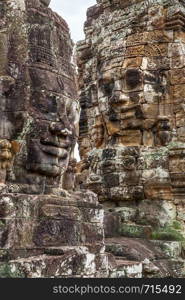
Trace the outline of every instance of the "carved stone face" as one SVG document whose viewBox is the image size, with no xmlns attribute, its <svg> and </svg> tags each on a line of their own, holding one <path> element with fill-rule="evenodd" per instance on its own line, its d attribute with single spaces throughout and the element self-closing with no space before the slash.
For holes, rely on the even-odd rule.
<svg viewBox="0 0 185 300">
<path fill-rule="evenodd" d="M 46 94 L 35 93 L 33 99 L 32 97 L 31 128 L 27 140 L 28 155 L 27 162 L 27 169 L 36 172 L 50 176 L 56 176 L 62 174 L 67 168 L 70 156 L 73 150 L 75 143 L 75 138 L 74 117 L 71 107 L 72 103 L 71 99 L 66 99 L 62 96 L 57 96 Z"/>
<path fill-rule="evenodd" d="M 37 29 L 33 26 L 29 36 L 30 58 L 33 64 L 29 69 L 29 74 L 31 85 L 30 102 L 29 106 L 30 120 L 30 129 L 27 138 L 28 157 L 27 158 L 27 169 L 33 172 L 37 172 L 45 175 L 54 177 L 63 174 L 67 168 L 69 160 L 75 146 L 76 138 L 75 117 L 76 119 L 75 102 L 72 95 L 74 92 L 73 78 L 70 72 L 66 67 L 70 68 L 69 64 L 71 51 L 65 43 L 63 36 L 55 30 L 52 31 L 46 24 L 45 28 L 41 28 Z M 66 48 L 67 59 L 67 64 L 61 61 L 62 56 L 61 47 L 63 52 Z M 67 79 L 61 74 L 67 70 L 67 76 L 72 78 Z"/>
<path fill-rule="evenodd" d="M 160 198 L 160 193 L 164 193 L 162 197 L 171 199 L 171 187 L 169 177 L 165 172 L 160 172 L 159 162 L 164 164 L 162 168 L 167 169 L 168 159 L 166 154 L 173 141 L 180 141 L 185 142 L 184 111 L 184 81 L 183 77 L 185 64 L 184 57 L 184 47 L 181 42 L 185 40 L 185 34 L 165 28 L 172 25 L 171 20 L 166 24 L 165 14 L 162 6 L 157 6 L 148 10 L 148 16 L 143 5 L 137 1 L 133 1 L 134 5 L 129 5 L 127 0 L 121 7 L 114 1 L 100 1 L 103 5 L 98 5 L 90 10 L 85 26 L 86 30 L 86 40 L 79 43 L 78 51 L 79 55 L 78 59 L 81 95 L 81 105 L 82 109 L 81 118 L 80 150 L 85 158 L 90 157 L 89 177 L 87 185 L 100 196 L 102 201 L 117 201 L 132 200 L 145 197 L 143 190 L 149 199 L 155 196 Z M 149 194 L 146 177 L 151 175 L 149 171 L 145 177 L 144 168 L 152 169 L 155 180 L 150 180 L 150 189 L 154 195 Z M 83 142 L 89 137 L 90 142 L 86 150 Z M 102 132 L 99 127 L 100 118 L 102 122 Z M 115 149 L 115 156 L 106 158 L 103 156 L 111 156 Z M 138 148 L 137 155 L 131 150 Z M 160 153 L 160 146 L 165 152 Z M 98 163 L 94 161 L 98 156 Z M 149 6 L 153 4 L 145 4 Z"/>
<path fill-rule="evenodd" d="M 108 72 L 103 70 L 102 68 L 100 72 L 102 77 L 99 81 L 98 95 L 98 99 L 101 108 L 103 106 L 103 102 L 106 103 L 106 110 L 102 109 L 102 112 L 109 136 L 122 136 L 123 131 L 131 127 L 136 130 L 141 124 L 141 120 L 137 120 L 136 113 L 140 107 L 138 103 L 137 95 L 130 94 L 138 87 L 139 90 L 142 82 L 142 76 L 140 71 L 136 69 L 132 69 L 124 70 L 118 68 Z"/>
<path fill-rule="evenodd" d="M 147 63 L 151 63 L 151 57 L 141 59 L 141 57 L 130 57 L 131 55 L 123 51 L 120 63 L 115 66 L 111 54 L 105 61 L 99 57 L 98 67 L 93 74 L 97 79 L 97 103 L 91 103 L 87 108 L 86 112 L 90 119 L 94 114 L 95 124 L 88 120 L 89 130 L 93 150 L 89 154 L 91 158 L 90 163 L 88 183 L 87 184 L 89 188 L 98 194 L 101 201 L 117 201 L 140 200 L 144 199 L 145 177 L 143 179 L 142 170 L 146 164 L 145 147 L 150 147 L 165 146 L 169 144 L 172 138 L 172 127 L 174 124 L 174 117 L 169 108 L 168 102 L 170 98 L 169 79 L 168 75 L 165 70 L 160 71 L 156 70 L 154 71 L 147 67 Z M 168 192 L 168 197 L 171 198 L 169 180 L 166 184 L 167 179 L 156 172 L 156 182 L 152 182 L 150 188 L 155 195 L 157 188 L 162 190 L 165 185 Z M 101 115 L 102 120 L 101 127 L 98 121 Z M 97 155 L 99 159 L 97 163 L 95 160 Z M 143 166 L 140 158 L 143 157 Z"/>
<path fill-rule="evenodd" d="M 60 19 L 48 12 L 47 18 L 53 25 L 52 29 L 44 19 L 42 26 L 38 21 L 38 15 L 43 18 L 42 11 L 38 5 L 36 14 L 33 15 L 28 24 L 29 30 L 25 32 L 25 24 L 23 21 L 23 26 L 15 30 L 13 35 L 8 36 L 8 33 L 2 36 L 2 48 L 0 42 L 0 55 L 6 58 L 0 65 L 0 140 L 3 146 L 3 140 L 10 142 L 10 148 L 5 142 L 5 146 L 0 147 L 0 160 L 2 160 L 1 166 L 8 168 L 8 175 L 3 171 L 3 181 L 6 177 L 8 182 L 12 182 L 22 186 L 36 185 L 45 186 L 44 181 L 49 180 L 48 184 L 52 186 L 52 178 L 58 186 L 62 176 L 67 169 L 74 150 L 78 133 L 78 127 L 77 122 L 78 118 L 74 74 L 71 65 L 72 46 L 67 27 L 64 35 L 62 19 L 60 28 Z M 44 5 L 49 5 L 50 1 L 41 1 Z M 11 154 L 12 161 L 9 157 L 5 159 L 5 154 Z M 26 13 L 32 14 L 32 6 Z M 9 37 L 9 44 L 6 43 L 5 37 Z M 57 27 L 54 25 L 57 20 Z"/>
<path fill-rule="evenodd" d="M 29 37 L 30 57 L 32 64 L 29 69 L 29 74 L 31 85 L 30 102 L 29 106 L 30 120 L 31 124 L 27 141 L 28 154 L 27 165 L 27 169 L 33 172 L 38 172 L 47 176 L 57 176 L 62 174 L 66 169 L 75 144 L 76 134 L 75 121 L 76 115 L 75 106 L 75 102 L 73 98 L 74 90 L 73 76 L 70 72 L 70 49 L 61 33 L 55 28 L 53 31 L 46 23 L 45 28 L 32 26 Z M 66 54 L 64 55 L 65 63 L 62 56 L 65 48 Z M 63 71 L 68 77 L 62 75 Z"/>
<path fill-rule="evenodd" d="M 134 58 L 128 58 L 123 56 L 123 62 L 121 67 L 115 67 L 111 69 L 111 58 L 107 66 L 105 62 L 98 73 L 98 99 L 100 111 L 103 117 L 106 128 L 109 136 L 108 141 L 125 146 L 147 145 L 148 142 L 151 147 L 152 146 L 156 145 L 156 138 L 155 133 L 157 130 L 158 118 L 162 119 L 163 117 L 169 124 L 169 117 L 171 117 L 171 121 L 173 124 L 173 117 L 168 110 L 168 104 L 166 103 L 169 98 L 169 92 L 167 86 L 167 80 L 165 71 L 158 72 L 158 71 L 145 70 L 145 61 L 140 60 L 140 57 Z M 170 132 L 170 126 L 165 130 Z M 146 136 L 150 138 L 147 142 Z M 168 138 L 169 143 L 170 138 Z"/>
</svg>

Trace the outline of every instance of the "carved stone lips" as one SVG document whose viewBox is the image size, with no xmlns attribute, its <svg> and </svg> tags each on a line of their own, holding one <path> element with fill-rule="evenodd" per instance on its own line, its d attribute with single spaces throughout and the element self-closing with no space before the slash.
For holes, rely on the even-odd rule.
<svg viewBox="0 0 185 300">
<path fill-rule="evenodd" d="M 134 110 L 140 106 L 137 104 L 136 105 L 132 105 L 126 106 L 121 108 L 121 112 L 124 113 L 125 113 L 131 110 Z"/>
<path fill-rule="evenodd" d="M 71 145 L 71 141 L 69 137 L 54 137 L 53 136 L 43 139 L 41 139 L 40 142 L 41 150 L 46 153 L 53 156 L 64 159 L 67 157 L 69 150 L 69 149 Z"/>
<path fill-rule="evenodd" d="M 65 159 L 68 155 L 68 153 L 67 149 L 59 147 L 57 147 L 49 145 L 45 145 L 41 144 L 41 147 L 42 151 L 53 156 L 55 156 L 59 158 Z"/>
<path fill-rule="evenodd" d="M 41 144 L 48 146 L 52 146 L 60 148 L 68 149 L 71 145 L 71 139 L 66 137 L 62 138 L 63 137 L 52 136 L 51 137 L 45 138 L 41 138 L 40 140 Z"/>
</svg>

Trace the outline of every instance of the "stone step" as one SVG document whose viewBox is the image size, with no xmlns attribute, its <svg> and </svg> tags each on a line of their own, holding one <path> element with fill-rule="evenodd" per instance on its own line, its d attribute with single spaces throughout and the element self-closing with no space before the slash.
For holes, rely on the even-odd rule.
<svg viewBox="0 0 185 300">
<path fill-rule="evenodd" d="M 127 260 L 127 258 L 122 256 L 115 256 L 116 261 L 123 260 Z"/>
<path fill-rule="evenodd" d="M 45 247 L 44 250 L 44 254 L 50 255 L 50 256 L 54 255 L 55 256 L 60 255 L 58 256 L 74 252 L 78 254 L 89 253 L 95 255 L 100 255 L 104 254 L 105 248 L 105 247 L 104 243 L 94 243 L 93 245 L 91 244 L 86 244 L 75 246 L 66 246 L 68 245 L 59 246 Z"/>
<path fill-rule="evenodd" d="M 143 273 L 143 277 L 152 278 L 184 278 L 185 276 L 185 260 L 180 258 L 178 259 L 171 259 L 173 258 L 168 259 L 154 260 L 152 263 L 153 266 L 158 268 L 158 272 L 157 270 L 153 272 L 149 264 L 147 268 L 146 264 L 143 268 L 144 272 Z"/>
<path fill-rule="evenodd" d="M 142 270 L 143 274 L 142 277 L 151 278 L 159 277 L 158 278 L 176 277 L 176 278 L 185 274 L 185 260 L 180 257 L 178 257 L 178 253 L 180 253 L 180 243 L 173 242 L 159 241 L 152 241 L 140 239 L 118 237 L 116 238 L 105 239 L 106 251 L 111 255 L 113 255 L 109 257 L 114 257 L 115 261 L 114 269 L 112 275 L 113 276 L 123 277 L 126 263 L 128 267 L 134 263 L 138 264 L 138 262 L 142 264 Z M 161 247 L 166 247 L 166 251 L 170 251 L 171 247 L 174 252 L 173 257 L 162 251 Z M 122 261 L 124 266 L 123 271 L 121 267 Z M 113 258 L 111 258 L 111 259 L 113 263 Z M 132 273 L 128 276 L 132 276 Z"/>
<path fill-rule="evenodd" d="M 46 278 L 51 277 L 55 278 L 76 277 L 85 277 L 103 276 L 107 277 L 108 264 L 107 255 L 103 253 L 97 253 L 89 252 L 87 247 L 69 247 L 53 247 L 46 249 L 46 252 L 51 253 L 51 255 L 47 254 L 38 255 L 25 258 L 21 258 L 0 263 L 0 277 L 4 278 L 8 277 L 9 278 L 21 277 L 26 278 Z M 101 268 L 101 272 L 97 272 L 99 267 Z"/>
<path fill-rule="evenodd" d="M 142 263 L 133 261 L 123 260 L 119 259 L 115 259 L 116 263 L 116 265 L 110 272 L 110 278 L 142 278 L 142 272 L 143 270 Z"/>
<path fill-rule="evenodd" d="M 154 240 L 149 241 L 154 245 L 155 249 L 159 249 L 157 250 L 162 251 L 167 259 L 170 258 L 176 259 L 179 258 L 184 257 L 183 248 L 182 242 L 176 241 L 170 241 Z"/>
<path fill-rule="evenodd" d="M 59 255 L 64 255 L 65 253 L 70 251 L 69 248 L 70 247 L 49 247 L 44 249 L 44 254 L 50 255 L 53 256 L 51 255 L 57 256 L 57 255 L 61 256 Z"/>
<path fill-rule="evenodd" d="M 106 249 L 107 252 L 110 252 L 117 256 L 125 256 L 126 258 L 133 259 L 138 259 L 138 256 L 136 254 L 138 251 L 138 254 L 143 251 L 144 256 L 140 255 L 140 258 L 150 258 L 150 260 L 160 259 L 164 259 L 175 258 L 173 259 L 181 258 L 185 258 L 184 244 L 183 242 L 175 241 L 150 240 L 138 239 L 129 238 L 121 237 L 117 237 L 115 238 L 105 239 Z"/>
<path fill-rule="evenodd" d="M 118 237 L 114 238 L 106 238 L 105 241 L 106 248 L 106 252 L 112 253 L 113 255 L 118 256 L 124 257 L 128 260 L 135 261 L 143 261 L 147 258 L 151 261 L 158 259 L 164 259 L 166 258 L 165 254 L 160 250 L 162 249 L 156 249 L 152 243 L 148 240 L 142 239 L 138 239 L 123 237 Z"/>
</svg>

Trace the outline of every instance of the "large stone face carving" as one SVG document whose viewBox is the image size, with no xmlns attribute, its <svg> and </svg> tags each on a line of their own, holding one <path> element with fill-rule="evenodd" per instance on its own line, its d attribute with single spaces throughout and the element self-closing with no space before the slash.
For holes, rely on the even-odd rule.
<svg viewBox="0 0 185 300">
<path fill-rule="evenodd" d="M 11 20 L 11 28 L 3 33 L 2 46 L 2 65 L 1 69 L 2 77 L 2 98 L 1 139 L 6 139 L 14 143 L 14 145 L 19 150 L 7 175 L 7 182 L 11 182 L 15 187 L 21 189 L 25 186 L 24 193 L 27 184 L 39 185 L 39 189 L 43 191 L 44 185 L 54 177 L 60 185 L 62 176 L 67 169 L 70 159 L 73 159 L 73 154 L 74 148 L 78 134 L 78 106 L 74 80 L 74 72 L 70 63 L 70 59 L 72 52 L 72 43 L 70 40 L 67 26 L 64 21 L 50 11 L 38 6 L 34 1 L 26 1 L 27 11 L 27 17 L 23 14 L 14 20 Z M 46 14 L 42 20 L 38 20 L 39 10 Z M 38 7 L 38 12 L 33 14 L 32 7 Z M 10 46 L 7 45 L 6 39 L 9 39 Z M 18 44 L 23 45 L 19 50 Z M 41 1 L 48 5 L 48 1 Z M 25 22 L 27 25 L 27 30 L 25 30 Z M 31 190 L 28 186 L 28 194 Z"/>
<path fill-rule="evenodd" d="M 146 237 L 150 239 L 156 239 L 183 240 L 185 235 L 184 212 L 184 172 L 182 168 L 185 143 L 184 128 L 184 73 L 184 23 L 180 21 L 185 9 L 183 1 L 117 1 L 99 0 L 97 4 L 88 10 L 85 26 L 86 40 L 78 43 L 78 58 L 81 111 L 80 128 L 80 149 L 82 160 L 79 167 L 80 171 L 85 169 L 85 177 L 79 174 L 79 181 L 81 185 L 97 193 L 106 210 L 105 226 L 107 238 L 117 235 L 129 237 Z"/>
<path fill-rule="evenodd" d="M 0 277 L 77 277 L 81 276 L 92 277 L 105 276 L 107 272 L 107 260 L 103 243 L 103 212 L 94 193 L 87 191 L 75 192 L 75 168 L 74 149 L 78 136 L 79 106 L 77 97 L 76 78 L 75 72 L 71 62 L 73 44 L 70 38 L 68 26 L 64 20 L 48 8 L 50 1 L 42 0 L 8 0 L 0 2 L 0 117 Z"/>
</svg>

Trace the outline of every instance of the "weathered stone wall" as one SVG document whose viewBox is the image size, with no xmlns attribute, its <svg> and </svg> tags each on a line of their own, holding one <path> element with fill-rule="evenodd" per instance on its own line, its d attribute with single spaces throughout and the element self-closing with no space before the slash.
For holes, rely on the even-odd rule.
<svg viewBox="0 0 185 300">
<path fill-rule="evenodd" d="M 78 137 L 79 107 L 77 96 L 76 75 L 71 61 L 73 46 L 66 22 L 48 7 L 50 0 L 2 0 L 0 4 L 0 194 L 0 277 L 92 277 L 107 276 L 107 257 L 105 253 L 103 223 L 103 211 L 94 193 L 87 191 L 75 192 L 75 169 L 74 148 Z"/>
<path fill-rule="evenodd" d="M 184 32 L 185 2 L 165 0 L 145 1 L 99 0 L 96 5 L 88 9 L 86 22 L 84 26 L 86 36 L 84 41 L 78 43 L 78 58 L 81 112 L 79 141 L 82 160 L 78 167 L 79 174 L 77 183 L 82 187 L 88 188 L 97 193 L 100 201 L 104 206 L 106 213 L 104 222 L 106 237 L 111 238 L 117 237 L 117 244 L 121 244 L 124 250 L 124 242 L 119 242 L 119 236 L 131 238 L 144 238 L 150 240 L 164 249 L 171 247 L 171 253 L 178 244 L 178 250 L 174 257 L 168 253 L 167 257 L 173 261 L 177 259 L 182 265 L 178 276 L 184 276 L 184 255 L 185 221 L 184 217 L 185 209 L 185 182 L 184 178 L 185 144 L 184 78 L 185 66 L 185 37 Z M 131 240 L 127 239 L 127 243 L 132 250 Z M 123 250 L 122 256 L 127 256 Z M 145 258 L 149 258 L 147 253 Z"/>
</svg>

